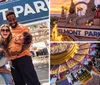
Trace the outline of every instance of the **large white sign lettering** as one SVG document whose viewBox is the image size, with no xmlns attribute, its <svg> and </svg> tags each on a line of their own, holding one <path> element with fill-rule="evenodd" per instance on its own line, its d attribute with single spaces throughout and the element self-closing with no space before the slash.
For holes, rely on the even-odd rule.
<svg viewBox="0 0 100 85">
<path fill-rule="evenodd" d="M 100 30 L 96 30 L 88 29 L 90 30 L 84 29 L 80 29 L 74 28 L 76 29 L 66 28 L 58 28 L 58 30 L 60 33 L 67 34 L 67 33 L 72 34 L 76 36 L 80 36 L 89 37 L 93 37 L 97 38 L 100 37 Z"/>
</svg>

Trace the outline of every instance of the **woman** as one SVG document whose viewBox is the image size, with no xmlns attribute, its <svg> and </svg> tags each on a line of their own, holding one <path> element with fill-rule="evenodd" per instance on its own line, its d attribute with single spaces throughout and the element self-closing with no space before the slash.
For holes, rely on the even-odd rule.
<svg viewBox="0 0 100 85">
<path fill-rule="evenodd" d="M 12 64 L 11 68 L 11 72 L 15 83 L 17 85 L 27 85 L 25 84 L 30 85 L 40 85 L 40 81 L 39 83 L 38 78 L 32 62 L 32 60 L 30 56 L 21 56 L 21 53 L 24 53 L 25 50 L 30 47 L 30 45 L 32 41 L 32 36 L 31 34 L 27 32 L 22 32 L 24 33 L 19 34 L 15 37 L 11 38 L 10 36 L 7 40 L 3 40 L 3 43 L 2 43 L 4 47 L 4 49 L 6 52 L 6 56 L 10 59 Z M 24 77 L 26 74 L 27 79 Z M 20 73 L 20 77 L 18 77 L 19 75 Z M 25 63 L 27 62 L 27 65 Z M 30 61 L 28 62 L 26 61 Z M 16 65 L 15 63 L 16 61 Z M 17 76 L 16 74 L 17 72 Z"/>
<path fill-rule="evenodd" d="M 25 32 L 16 36 L 16 37 L 12 39 L 12 34 L 8 25 L 7 24 L 3 24 L 1 27 L 0 32 L 1 36 L 0 43 L 1 47 L 0 50 L 1 52 L 4 51 L 6 56 L 10 58 L 9 59 L 15 58 L 14 57 L 14 56 L 18 55 L 20 53 L 28 47 L 29 47 L 32 41 L 32 36 L 27 32 Z M 16 48 L 11 48 L 10 45 L 11 43 L 11 47 L 12 46 Z M 12 58 L 9 56 L 13 56 Z"/>
<path fill-rule="evenodd" d="M 7 55 L 11 61 L 12 60 L 16 57 L 16 54 L 18 57 L 20 53 L 24 51 L 22 50 L 26 50 L 26 47 L 27 49 L 30 45 L 32 41 L 32 37 L 28 32 L 24 32 L 24 33 L 17 35 L 15 38 L 11 39 L 11 40 L 8 47 L 7 46 L 7 50 L 6 50 L 8 55 Z M 13 47 L 15 48 L 12 48 Z"/>
<path fill-rule="evenodd" d="M 3 45 L 5 45 L 3 44 L 7 45 L 6 42 L 4 44 L 3 42 L 7 40 L 10 40 L 11 38 L 11 33 L 9 28 L 7 24 L 6 26 L 5 24 L 1 26 L 0 31 L 1 36 L 0 41 L 0 60 L 2 60 L 5 55 L 4 47 L 5 48 Z M 6 65 L 6 63 L 4 63 L 4 66 L 3 64 L 1 68 L 0 66 L 0 74 L 3 78 L 6 84 L 7 85 L 15 85 L 12 78 L 11 74 L 9 70 L 7 70 Z"/>
</svg>

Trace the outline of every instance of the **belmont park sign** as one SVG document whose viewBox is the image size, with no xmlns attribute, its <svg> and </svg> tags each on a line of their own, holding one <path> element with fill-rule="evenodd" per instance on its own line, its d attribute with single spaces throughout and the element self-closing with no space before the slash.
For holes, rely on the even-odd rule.
<svg viewBox="0 0 100 85">
<path fill-rule="evenodd" d="M 23 23 L 27 23 L 34 22 L 42 20 L 49 19 L 49 6 L 48 8 L 49 4 L 49 0 L 13 0 L 11 1 L 5 2 L 1 2 L 0 5 L 0 25 L 6 23 L 5 11 L 6 12 L 8 10 L 13 10 L 15 12 L 18 22 Z"/>
<path fill-rule="evenodd" d="M 84 29 L 76 28 L 58 28 L 58 32 L 64 34 L 68 35 L 66 34 L 72 34 L 76 36 L 80 36 L 90 38 L 99 38 L 100 36 L 100 30 L 99 29 L 95 29 L 89 28 L 91 29 L 86 29 L 82 28 Z"/>
</svg>

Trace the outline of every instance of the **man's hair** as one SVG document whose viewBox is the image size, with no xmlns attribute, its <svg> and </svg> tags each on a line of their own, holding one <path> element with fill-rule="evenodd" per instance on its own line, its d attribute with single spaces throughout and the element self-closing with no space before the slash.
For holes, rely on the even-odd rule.
<svg viewBox="0 0 100 85">
<path fill-rule="evenodd" d="M 14 11 L 10 10 L 9 10 L 7 11 L 6 12 L 6 19 L 9 15 L 13 15 L 11 14 L 15 15 Z"/>
</svg>

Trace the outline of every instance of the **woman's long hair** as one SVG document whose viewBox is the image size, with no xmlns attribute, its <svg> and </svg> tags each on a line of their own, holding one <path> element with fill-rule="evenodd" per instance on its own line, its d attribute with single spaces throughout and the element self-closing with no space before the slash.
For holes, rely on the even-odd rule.
<svg viewBox="0 0 100 85">
<path fill-rule="evenodd" d="M 1 24 L 0 31 L 0 35 L 1 35 L 0 39 L 0 45 L 1 45 L 5 48 L 3 49 L 7 49 L 10 41 L 12 37 L 12 34 L 10 28 L 7 24 L 3 24 L 2 26 Z M 10 31 L 10 33 L 7 39 L 5 41 L 2 35 L 1 34 L 1 29 L 4 27 L 7 27 Z"/>
</svg>

